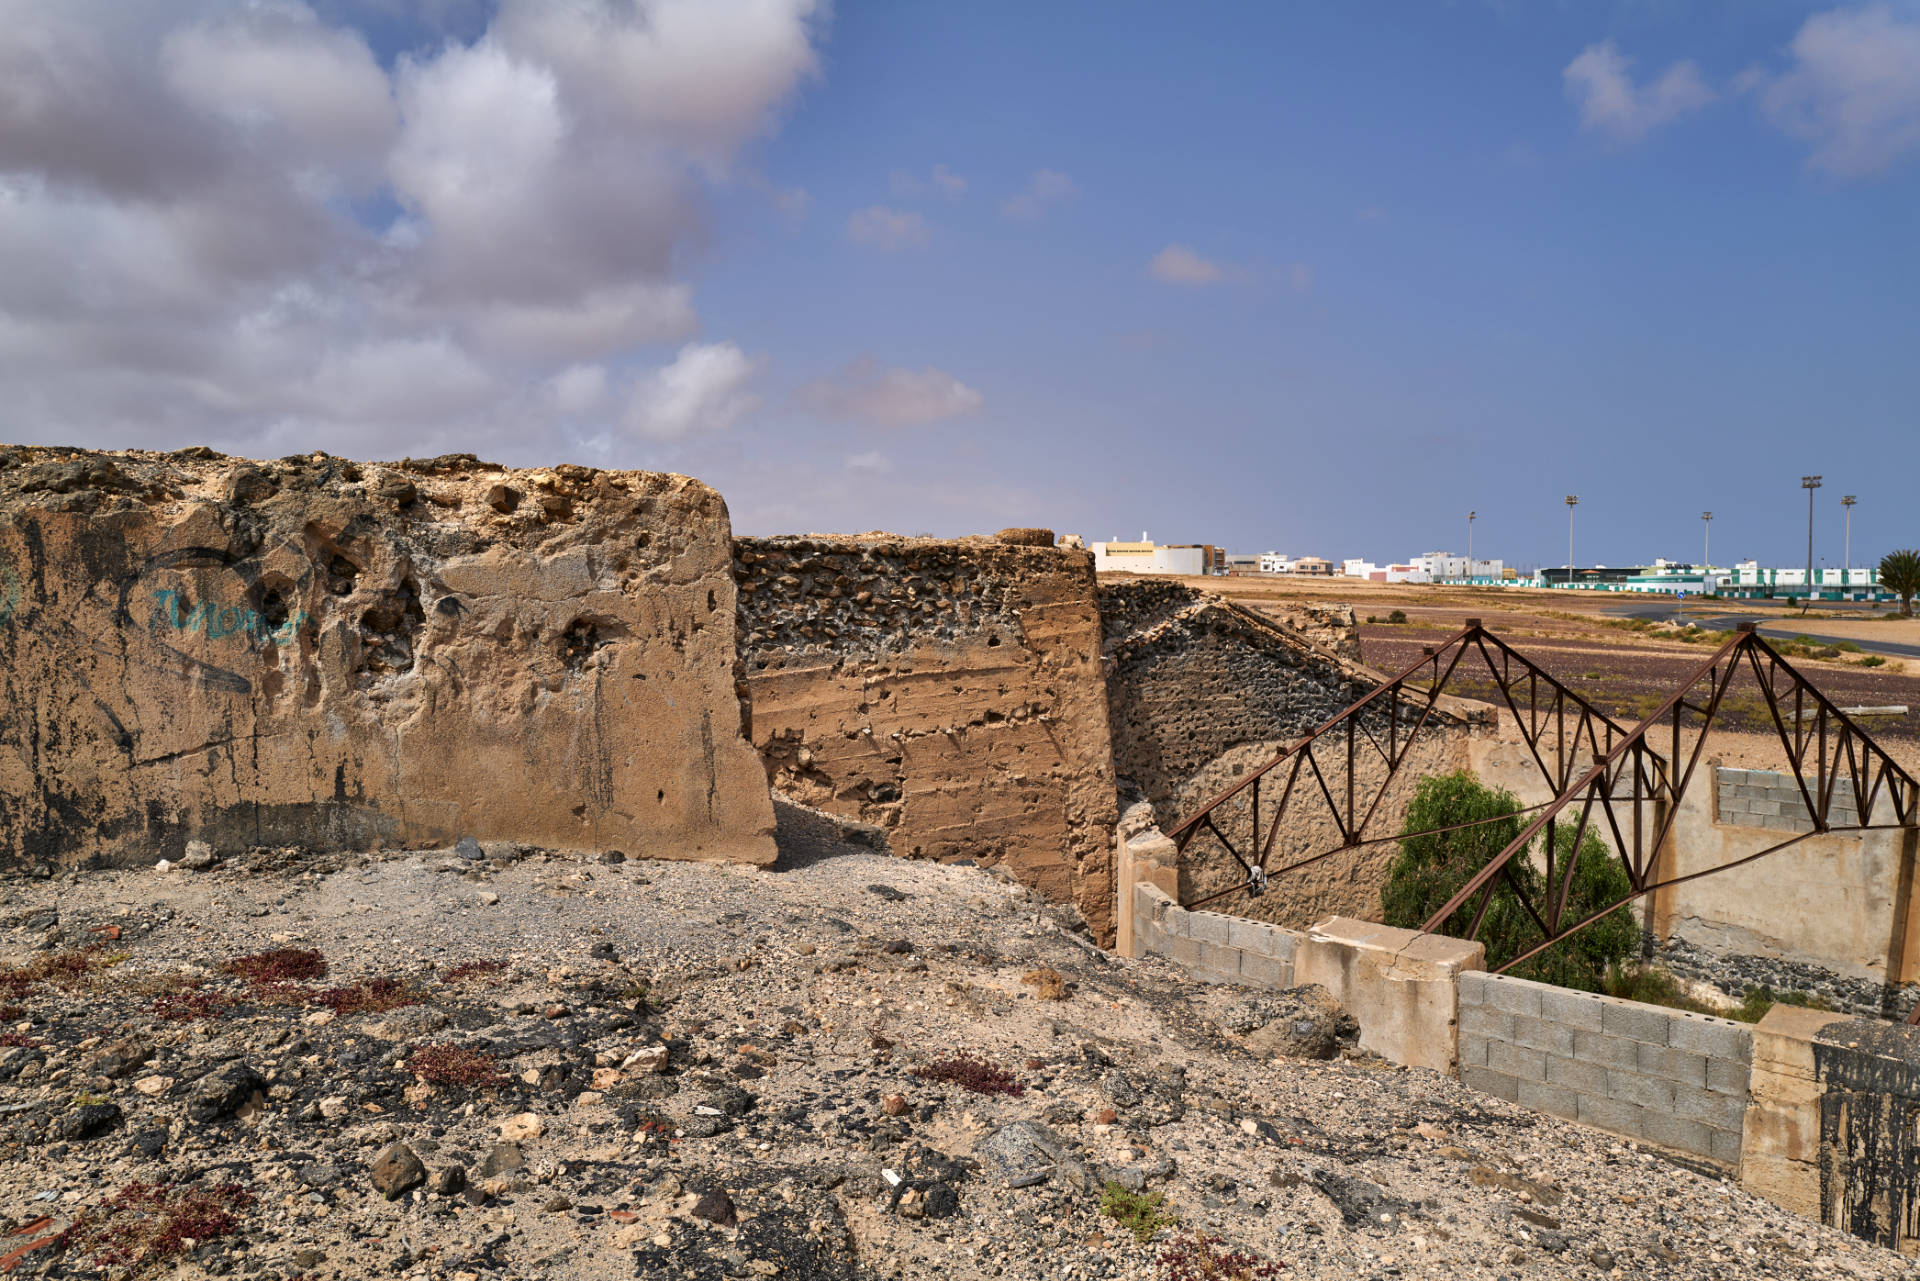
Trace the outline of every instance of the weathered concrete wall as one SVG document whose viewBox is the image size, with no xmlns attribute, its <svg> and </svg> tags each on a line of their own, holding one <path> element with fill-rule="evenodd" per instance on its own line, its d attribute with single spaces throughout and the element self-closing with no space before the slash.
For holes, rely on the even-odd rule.
<svg viewBox="0 0 1920 1281">
<path fill-rule="evenodd" d="M 1383 678 L 1271 618 L 1166 579 L 1103 581 L 1100 591 L 1115 766 L 1123 792 L 1150 800 L 1164 824 L 1182 818 L 1296 739 L 1376 687 Z M 1385 842 L 1345 851 L 1279 879 L 1262 898 L 1235 897 L 1226 910 L 1295 928 L 1334 916 L 1378 918 L 1380 881 L 1397 848 Z M 1369 831 L 1394 831 L 1419 777 L 1462 764 L 1462 730 L 1474 705 L 1448 698 L 1379 808 Z M 1315 783 L 1304 777 L 1267 864 L 1275 868 L 1340 845 L 1342 837 Z M 1180 898 L 1190 902 L 1245 880 L 1240 866 L 1208 835 L 1191 841 L 1180 863 Z M 1250 845 L 1252 826 L 1248 795 L 1215 812 L 1215 823 L 1245 851 Z M 1355 788 L 1369 796 L 1386 774 L 1375 750 L 1364 745 L 1356 758 Z M 1327 784 L 1337 795 L 1345 792 L 1344 752 L 1326 755 Z M 1274 778 L 1265 803 L 1269 808 L 1285 778 Z M 1377 741 L 1385 742 L 1385 712 L 1375 727 Z"/>
<path fill-rule="evenodd" d="M 1814 835 L 1737 870 L 1692 881 L 1655 895 L 1650 924 L 1660 943 L 1660 961 L 1677 972 L 1739 990 L 1759 986 L 1816 992 L 1852 1012 L 1902 1014 L 1912 1006 L 1916 939 L 1910 923 L 1916 837 L 1911 831 L 1889 830 L 1850 834 Z M 1665 877 L 1728 864 L 1812 829 L 1792 775 L 1716 767 L 1696 780 L 1683 802 L 1661 867 Z M 1893 823 L 1891 807 L 1883 800 L 1874 822 Z"/>
<path fill-rule="evenodd" d="M 198 450 L 170 454 L 0 450 L 0 858 L 129 863 L 178 856 L 191 838 L 228 850 L 259 844 L 346 847 L 448 843 L 464 835 L 664 857 L 771 861 L 773 817 L 763 775 L 741 730 L 727 509 L 714 490 L 683 476 L 570 468 L 513 472 L 459 457 L 428 463 L 365 466 L 321 455 L 254 464 Z"/>
<path fill-rule="evenodd" d="M 753 711 L 753 736 L 773 785 L 812 805 L 887 827 L 897 855 L 1004 863 L 1024 882 L 1059 900 L 1076 902 L 1102 939 L 1113 929 L 1112 836 L 1116 804 L 1090 553 L 977 539 L 942 541 L 874 535 L 738 540 L 739 622 Z"/>
<path fill-rule="evenodd" d="M 1740 1023 L 1485 972 L 1460 976 L 1460 1078 L 1481 1091 L 1629 1138 L 1647 1141 L 1731 1167 L 1739 1166 L 1752 1053 L 1752 1030 Z"/>
</svg>

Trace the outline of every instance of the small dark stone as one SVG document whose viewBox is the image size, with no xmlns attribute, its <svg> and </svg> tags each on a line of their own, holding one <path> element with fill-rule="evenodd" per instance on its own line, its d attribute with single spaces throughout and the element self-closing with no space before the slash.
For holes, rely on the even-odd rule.
<svg viewBox="0 0 1920 1281">
<path fill-rule="evenodd" d="M 484 851 L 476 839 L 469 836 L 459 839 L 454 848 L 455 854 L 462 859 L 477 861 L 485 858 Z"/>
<path fill-rule="evenodd" d="M 868 891 L 889 902 L 900 902 L 908 900 L 911 896 L 891 886 L 882 884 L 872 884 L 867 887 Z"/>
<path fill-rule="evenodd" d="M 903 955 L 911 953 L 913 947 L 907 940 L 894 940 L 884 943 L 880 950 L 884 955 Z"/>
<path fill-rule="evenodd" d="M 452 1196 L 465 1188 L 467 1180 L 466 1172 L 463 1167 L 455 1165 L 436 1168 L 429 1175 L 427 1185 L 429 1191 L 440 1196 Z"/>
<path fill-rule="evenodd" d="M 233 1115 L 266 1089 L 266 1081 L 245 1062 L 235 1060 L 205 1075 L 193 1085 L 187 1102 L 190 1119 L 203 1123 L 224 1119 Z"/>
<path fill-rule="evenodd" d="M 590 957 L 601 960 L 612 961 L 617 960 L 617 952 L 612 942 L 602 941 L 593 945 L 589 951 Z"/>
<path fill-rule="evenodd" d="M 164 1153 L 168 1141 L 169 1133 L 166 1128 L 156 1128 L 140 1132 L 133 1137 L 131 1146 L 134 1152 L 147 1159 L 157 1159 Z"/>
<path fill-rule="evenodd" d="M 497 1142 L 483 1160 L 480 1171 L 483 1178 L 521 1170 L 527 1165 L 520 1144 L 509 1142 Z"/>
<path fill-rule="evenodd" d="M 426 1172 L 417 1155 L 404 1143 L 396 1142 L 390 1144 L 377 1153 L 369 1171 L 373 1187 L 390 1201 L 395 1200 L 426 1181 Z"/>
<path fill-rule="evenodd" d="M 703 1193 L 691 1210 L 691 1214 L 695 1217 L 722 1227 L 733 1227 L 738 1223 L 735 1205 L 723 1189 L 713 1188 Z"/>
<path fill-rule="evenodd" d="M 119 1106 L 111 1103 L 95 1103 L 75 1108 L 60 1119 L 58 1130 L 61 1138 L 71 1141 L 81 1141 L 93 1139 L 120 1125 L 124 1117 Z"/>
</svg>

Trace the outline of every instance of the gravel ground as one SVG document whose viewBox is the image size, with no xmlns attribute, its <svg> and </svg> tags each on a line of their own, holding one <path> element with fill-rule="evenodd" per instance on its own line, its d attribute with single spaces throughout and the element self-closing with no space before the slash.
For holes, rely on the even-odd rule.
<svg viewBox="0 0 1920 1281">
<path fill-rule="evenodd" d="M 1189 982 L 1166 964 L 1102 955 L 1055 909 L 985 869 L 893 860 L 810 812 L 782 806 L 782 862 L 770 872 L 681 863 L 604 863 L 505 846 L 339 858 L 262 851 L 209 868 L 0 880 L 0 1271 L 12 1276 L 213 1275 L 258 1278 L 1240 1277 L 1899 1276 L 1908 1263 L 1642 1150 L 1345 1048 L 1327 1061 L 1269 1057 L 1275 1020 L 1297 1004 Z M 1145 1241 L 1101 1208 L 1107 1186 L 1127 1192 Z M 924 1076 L 942 1067 L 991 1093 Z"/>
</svg>

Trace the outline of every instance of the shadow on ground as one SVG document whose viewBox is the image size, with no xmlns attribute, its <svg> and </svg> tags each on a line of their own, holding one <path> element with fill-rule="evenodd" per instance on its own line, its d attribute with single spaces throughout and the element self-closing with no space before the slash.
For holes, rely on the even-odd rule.
<svg viewBox="0 0 1920 1281">
<path fill-rule="evenodd" d="M 773 795 L 776 823 L 775 839 L 778 855 L 770 870 L 781 872 L 799 870 L 832 858 L 853 854 L 890 854 L 885 829 L 831 814 L 796 802 L 776 791 Z"/>
</svg>

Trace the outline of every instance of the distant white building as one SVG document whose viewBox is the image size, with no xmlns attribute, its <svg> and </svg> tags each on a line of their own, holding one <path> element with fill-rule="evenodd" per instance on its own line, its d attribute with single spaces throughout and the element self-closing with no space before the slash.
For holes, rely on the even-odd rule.
<svg viewBox="0 0 1920 1281">
<path fill-rule="evenodd" d="M 1427 573 L 1432 581 L 1442 581 L 1481 578 L 1500 579 L 1505 571 L 1503 561 L 1458 556 L 1446 551 L 1435 551 L 1411 559 L 1411 564 Z"/>
<path fill-rule="evenodd" d="M 1292 569 L 1292 558 L 1284 554 L 1271 551 L 1258 556 L 1258 567 L 1260 573 L 1279 574 L 1290 573 Z"/>
<path fill-rule="evenodd" d="M 1141 574 L 1200 576 L 1211 571 L 1214 548 L 1204 545 L 1175 546 L 1154 544 L 1143 532 L 1141 540 L 1098 542 L 1092 544 L 1096 572 L 1127 572 Z"/>
</svg>

